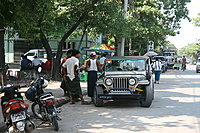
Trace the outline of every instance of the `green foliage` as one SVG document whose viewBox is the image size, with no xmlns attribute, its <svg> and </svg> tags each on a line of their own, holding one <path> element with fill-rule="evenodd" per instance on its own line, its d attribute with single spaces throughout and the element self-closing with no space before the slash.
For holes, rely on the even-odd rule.
<svg viewBox="0 0 200 133">
<path fill-rule="evenodd" d="M 139 45 L 147 44 L 149 40 L 154 41 L 156 46 L 163 45 L 166 35 L 175 35 L 175 31 L 180 28 L 180 20 L 183 18 L 187 18 L 188 12 L 186 5 L 190 0 L 143 0 L 129 0 L 129 5 L 127 15 L 127 20 L 122 17 L 123 12 L 122 8 L 124 3 L 120 0 L 59 0 L 36 0 L 32 1 L 22 0 L 13 1 L 7 0 L 3 0 L 0 4 L 0 21 L 7 23 L 11 26 L 22 36 L 30 40 L 41 40 L 41 32 L 42 30 L 47 39 L 56 39 L 61 40 L 64 34 L 68 32 L 75 23 L 79 20 L 81 20 L 81 22 L 77 29 L 73 32 L 68 39 L 72 39 L 83 34 L 83 31 L 86 29 L 90 37 L 95 39 L 97 35 L 101 33 L 109 38 L 118 37 L 118 38 L 123 37 L 127 38 L 127 41 L 131 39 L 133 43 L 136 47 Z M 8 19 L 12 19 L 14 23 L 8 23 L 10 20 Z M 4 7 L 4 5 L 8 5 L 8 8 Z M 5 11 L 9 8 L 9 12 Z"/>
<path fill-rule="evenodd" d="M 196 52 L 200 50 L 200 43 L 191 43 L 193 44 L 188 44 L 188 45 L 184 47 L 179 50 L 179 55 L 184 55 L 191 58 L 191 59 L 195 59 L 196 57 Z"/>
<path fill-rule="evenodd" d="M 163 18 L 164 20 L 164 17 L 158 7 L 153 0 L 139 0 L 135 2 L 134 5 L 131 5 L 129 11 L 129 20 L 132 24 L 131 31 L 131 35 L 130 37 L 132 38 L 133 46 L 132 48 L 143 53 L 147 52 L 146 51 L 146 47 L 149 41 L 154 41 L 154 44 L 157 44 L 163 40 L 166 35 L 171 33 L 170 32 L 169 29 L 166 29 L 162 26 L 165 24 Z M 139 49 L 137 49 L 139 44 L 143 46 Z"/>
<path fill-rule="evenodd" d="M 20 23 L 16 29 L 18 29 L 18 33 L 27 39 L 38 40 L 40 39 L 40 29 L 44 32 L 48 40 L 53 38 L 56 39 L 61 40 L 64 34 L 68 32 L 73 25 L 81 18 L 81 23 L 74 33 L 72 33 L 69 39 L 82 35 L 84 29 L 86 28 L 90 36 L 94 36 L 101 33 L 106 34 L 120 34 L 117 36 L 123 36 L 126 32 L 123 27 L 126 22 L 122 19 L 121 14 L 122 14 L 120 10 L 121 6 L 114 0 L 100 0 L 96 1 L 92 0 L 53 0 L 49 1 L 43 0 L 36 0 L 29 2 L 30 6 L 27 6 L 21 13 L 26 21 L 24 24 Z M 115 32 L 118 31 L 118 33 Z"/>
<path fill-rule="evenodd" d="M 193 19 L 193 24 L 196 26 L 200 27 L 200 13 L 198 13 L 198 17 L 194 18 Z"/>
<path fill-rule="evenodd" d="M 123 37 L 127 36 L 129 27 L 128 26 L 128 22 L 125 20 L 124 20 L 122 16 L 121 5 L 114 0 L 109 0 L 111 1 L 106 1 L 103 3 L 99 4 L 97 9 L 94 11 L 96 11 L 93 15 L 89 16 L 85 22 L 81 24 L 83 27 L 87 27 L 87 31 L 88 31 L 90 37 L 93 37 L 101 33 L 106 36 L 111 38 L 114 36 Z"/>
<path fill-rule="evenodd" d="M 175 35 L 176 33 L 175 31 L 180 28 L 180 24 L 181 20 L 185 18 L 189 19 L 187 15 L 188 15 L 188 11 L 186 5 L 191 0 L 176 0 L 178 1 L 170 0 L 140 0 L 134 0 L 134 2 L 130 2 L 129 17 L 129 21 L 133 22 L 132 23 L 131 32 L 131 36 L 133 44 L 133 49 L 138 48 L 138 45 L 142 45 L 146 46 L 147 45 L 149 40 L 154 42 L 155 47 L 157 47 L 160 45 L 165 45 L 165 39 L 167 35 Z M 146 52 L 143 46 L 143 52 Z M 137 51 L 141 51 L 142 50 L 136 49 Z"/>
<path fill-rule="evenodd" d="M 173 31 L 177 31 L 175 30 L 182 28 L 180 27 L 181 19 L 188 19 L 190 22 L 190 18 L 188 16 L 189 10 L 188 12 L 187 6 L 186 8 L 187 3 L 191 2 L 191 0 L 158 0 L 157 3 L 159 5 L 160 11 L 161 9 L 165 18 L 166 23 L 165 27 L 171 29 Z"/>
</svg>

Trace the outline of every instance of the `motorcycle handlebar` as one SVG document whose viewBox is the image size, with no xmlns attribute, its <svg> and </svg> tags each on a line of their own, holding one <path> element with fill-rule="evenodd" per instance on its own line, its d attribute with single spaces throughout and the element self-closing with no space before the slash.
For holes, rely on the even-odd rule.
<svg viewBox="0 0 200 133">
<path fill-rule="evenodd" d="M 28 85 L 24 84 L 21 84 L 23 85 L 14 85 L 6 86 L 2 88 L 0 88 L 0 93 L 2 93 L 7 90 L 12 90 L 12 89 L 16 90 L 20 88 L 26 87 Z"/>
<path fill-rule="evenodd" d="M 28 86 L 25 84 L 21 85 L 20 84 L 20 88 Z"/>
</svg>

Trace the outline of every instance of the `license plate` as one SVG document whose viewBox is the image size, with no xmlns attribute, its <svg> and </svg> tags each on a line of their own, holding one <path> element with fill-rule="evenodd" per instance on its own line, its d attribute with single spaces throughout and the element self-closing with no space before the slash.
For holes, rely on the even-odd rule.
<svg viewBox="0 0 200 133">
<path fill-rule="evenodd" d="M 112 96 L 99 96 L 100 99 L 112 99 Z"/>
<path fill-rule="evenodd" d="M 16 114 L 11 114 L 11 118 L 12 122 L 20 121 L 26 119 L 26 116 L 24 111 L 21 112 Z"/>
</svg>

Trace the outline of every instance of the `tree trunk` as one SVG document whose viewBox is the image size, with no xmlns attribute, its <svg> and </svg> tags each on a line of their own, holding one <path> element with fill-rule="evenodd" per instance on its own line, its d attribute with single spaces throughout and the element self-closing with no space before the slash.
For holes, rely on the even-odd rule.
<svg viewBox="0 0 200 133">
<path fill-rule="evenodd" d="M 0 83 L 1 87 L 2 87 L 7 84 L 6 79 L 6 74 L 5 59 L 5 55 L 4 44 L 4 40 L 5 28 L 3 24 L 0 24 L 0 58 L 1 56 L 0 61 L 0 81 L 1 85 Z"/>
<path fill-rule="evenodd" d="M 78 51 L 80 49 L 84 36 L 86 32 L 87 27 L 87 25 L 84 29 L 80 42 L 78 47 Z"/>
<path fill-rule="evenodd" d="M 51 63 L 51 75 L 50 76 L 52 80 L 53 70 L 53 63 L 54 65 L 53 61 L 54 63 L 54 58 L 52 52 L 52 50 L 46 37 L 41 29 L 40 30 L 40 38 L 43 45 L 47 53 L 47 56 Z"/>
<path fill-rule="evenodd" d="M 40 28 L 40 32 L 41 36 L 40 39 L 41 37 L 41 41 L 47 53 L 47 56 L 52 63 L 52 60 L 53 56 L 51 48 L 47 39 L 42 30 Z"/>
<path fill-rule="evenodd" d="M 80 17 L 78 21 L 73 25 L 69 31 L 65 34 L 64 35 L 59 43 L 57 51 L 56 59 L 54 59 L 53 64 L 53 71 L 52 76 L 54 80 L 60 80 L 60 73 L 59 75 L 61 67 L 60 66 L 60 62 L 62 54 L 62 50 L 66 40 L 74 31 L 79 26 L 83 19 L 83 17 Z"/>
<path fill-rule="evenodd" d="M 130 37 L 129 42 L 129 55 L 133 55 L 132 44 L 132 39 Z"/>
<path fill-rule="evenodd" d="M 117 37 L 115 37 L 115 47 L 116 53 L 115 51 L 115 56 L 121 56 L 120 52 L 121 54 L 121 39 Z"/>
<path fill-rule="evenodd" d="M 122 38 L 118 40 L 118 56 L 124 56 L 124 50 L 125 44 L 124 46 L 125 42 L 125 38 Z"/>
</svg>

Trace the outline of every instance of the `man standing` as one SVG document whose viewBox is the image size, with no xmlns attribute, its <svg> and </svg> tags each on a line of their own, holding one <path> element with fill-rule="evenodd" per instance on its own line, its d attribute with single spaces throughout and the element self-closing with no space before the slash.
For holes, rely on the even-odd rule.
<svg viewBox="0 0 200 133">
<path fill-rule="evenodd" d="M 71 104 L 75 104 L 73 97 L 73 96 L 78 95 L 79 95 L 79 96 L 81 100 L 82 104 L 89 104 L 83 99 L 82 92 L 80 84 L 79 69 L 79 62 L 78 58 L 80 57 L 80 52 L 77 50 L 73 50 L 72 53 L 72 57 L 66 60 L 64 64 L 62 65 L 65 69 L 66 67 L 66 71 L 64 71 L 64 76 L 66 76 L 66 80 L 67 82 L 66 86 L 69 92 L 70 98 L 70 102 Z"/>
<path fill-rule="evenodd" d="M 186 60 L 185 56 L 183 56 L 182 61 L 182 70 L 184 71 L 186 68 Z"/>
<path fill-rule="evenodd" d="M 89 58 L 86 64 L 86 70 L 88 73 L 88 83 L 87 81 L 88 87 L 88 96 L 91 97 L 91 103 L 93 102 L 94 92 L 95 84 L 97 81 L 97 72 L 101 70 L 100 66 L 100 62 L 96 59 L 96 54 L 95 52 L 91 52 L 90 55 L 90 60 Z"/>
<path fill-rule="evenodd" d="M 62 81 L 60 87 L 62 88 L 64 92 L 64 96 L 69 96 L 68 90 L 66 85 L 67 83 L 66 76 L 63 75 L 66 73 L 66 67 L 65 69 L 62 65 L 61 72 L 61 73 L 63 77 L 62 76 Z M 67 53 L 66 57 L 64 57 L 61 64 L 63 65 L 66 61 L 68 59 L 72 56 L 72 50 L 68 50 Z"/>
<path fill-rule="evenodd" d="M 106 56 L 105 52 L 100 59 L 99 61 L 100 63 L 101 68 L 103 71 L 105 64 Z"/>
</svg>

